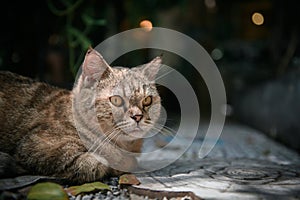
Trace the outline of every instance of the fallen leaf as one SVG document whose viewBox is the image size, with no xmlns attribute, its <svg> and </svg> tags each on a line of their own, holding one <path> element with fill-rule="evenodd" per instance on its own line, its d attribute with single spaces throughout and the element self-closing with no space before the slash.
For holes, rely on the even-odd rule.
<svg viewBox="0 0 300 200">
<path fill-rule="evenodd" d="M 87 183 L 79 186 L 72 186 L 66 189 L 67 192 L 74 196 L 79 195 L 77 194 L 91 192 L 97 190 L 111 190 L 109 186 L 108 185 L 101 182 L 95 182 L 91 183 Z"/>
<path fill-rule="evenodd" d="M 43 183 L 39 183 L 33 186 L 28 193 L 27 198 L 27 200 L 67 200 L 69 199 L 67 194 L 64 190 L 63 187 L 58 184 L 50 182 L 45 182 Z"/>
<path fill-rule="evenodd" d="M 141 182 L 137 179 L 135 175 L 131 174 L 123 174 L 125 175 L 120 176 L 119 180 L 119 184 L 134 185 L 139 185 L 140 183 Z"/>
</svg>

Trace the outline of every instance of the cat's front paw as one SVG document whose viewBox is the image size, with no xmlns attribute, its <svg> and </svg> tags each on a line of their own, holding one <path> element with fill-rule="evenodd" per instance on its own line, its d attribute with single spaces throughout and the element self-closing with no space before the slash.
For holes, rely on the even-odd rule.
<svg viewBox="0 0 300 200">
<path fill-rule="evenodd" d="M 68 170 L 68 171 L 65 176 L 69 179 L 77 183 L 82 183 L 95 181 L 101 179 L 110 173 L 110 170 L 108 162 L 105 158 L 100 157 L 92 153 L 86 153 L 82 154 L 78 157 L 74 163 Z"/>
</svg>

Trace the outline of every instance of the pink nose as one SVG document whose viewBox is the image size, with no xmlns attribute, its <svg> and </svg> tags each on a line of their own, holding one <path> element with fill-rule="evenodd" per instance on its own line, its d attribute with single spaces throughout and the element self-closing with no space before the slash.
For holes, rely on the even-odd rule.
<svg viewBox="0 0 300 200">
<path fill-rule="evenodd" d="M 143 115 L 139 114 L 137 115 L 129 116 L 138 123 L 139 122 L 140 122 L 143 117 Z"/>
</svg>

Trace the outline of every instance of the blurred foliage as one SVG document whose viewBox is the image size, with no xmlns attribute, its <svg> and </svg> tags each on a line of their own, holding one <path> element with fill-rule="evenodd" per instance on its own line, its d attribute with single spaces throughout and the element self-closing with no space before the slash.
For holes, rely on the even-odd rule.
<svg viewBox="0 0 300 200">
<path fill-rule="evenodd" d="M 53 14 L 59 17 L 65 18 L 65 24 L 62 28 L 62 33 L 66 38 L 69 55 L 69 68 L 75 78 L 75 76 L 79 68 L 85 54 L 87 48 L 92 45 L 92 43 L 88 36 L 91 32 L 95 26 L 102 26 L 106 25 L 106 21 L 103 19 L 98 19 L 94 17 L 95 13 L 93 5 L 83 0 L 61 0 L 57 1 L 51 0 L 47 0 L 48 7 Z M 80 13 L 80 19 L 84 26 L 82 29 L 76 26 L 78 24 L 76 16 L 77 13 Z M 81 10 L 83 6 L 83 12 L 77 12 L 80 8 Z M 76 56 L 77 49 L 80 54 L 79 56 Z"/>
<path fill-rule="evenodd" d="M 45 182 L 43 183 L 39 183 L 33 186 L 29 191 L 26 199 L 31 200 L 67 200 L 69 199 L 67 194 L 61 185 L 55 183 L 49 182 Z"/>
</svg>

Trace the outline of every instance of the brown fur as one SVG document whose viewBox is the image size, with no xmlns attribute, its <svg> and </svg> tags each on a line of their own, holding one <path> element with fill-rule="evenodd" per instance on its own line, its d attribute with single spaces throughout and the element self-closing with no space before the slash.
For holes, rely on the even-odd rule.
<svg viewBox="0 0 300 200">
<path fill-rule="evenodd" d="M 126 135 L 123 130 L 119 129 L 118 136 L 111 139 L 103 145 L 103 139 L 99 140 L 97 134 L 101 134 L 105 137 L 110 137 L 109 132 L 114 130 L 115 120 L 120 118 L 130 124 L 123 128 L 131 133 L 133 121 L 128 115 L 133 112 L 141 112 L 146 120 L 150 120 L 151 113 L 142 107 L 140 103 L 147 93 L 153 95 L 153 107 L 160 106 L 160 99 L 153 84 L 153 77 L 146 77 L 142 74 L 149 73 L 149 69 L 154 68 L 152 75 L 156 73 L 158 68 L 150 65 L 160 64 L 160 60 L 148 64 L 131 70 L 123 68 L 117 69 L 109 67 L 103 59 L 101 55 L 94 50 L 90 49 L 87 54 L 83 66 L 83 71 L 73 91 L 61 89 L 8 72 L 0 72 L 0 151 L 10 155 L 16 160 L 17 164 L 23 168 L 27 173 L 65 177 L 75 182 L 85 182 L 94 181 L 108 175 L 118 175 L 124 171 L 130 171 L 137 165 L 135 156 L 125 154 L 121 149 L 132 152 L 141 152 L 142 139 L 136 138 Z M 92 121 L 92 125 L 99 129 L 96 135 L 85 127 L 81 127 L 84 123 L 80 117 L 77 125 L 74 116 L 74 105 L 80 113 L 89 113 L 91 109 L 84 106 L 89 103 L 95 104 L 96 114 L 96 121 Z M 127 107 L 123 109 L 112 106 L 108 99 L 113 91 L 123 91 L 126 100 L 125 93 L 130 93 Z M 89 98 L 79 98 L 78 102 L 74 102 L 74 96 L 83 96 L 96 93 L 96 99 Z M 84 132 L 86 139 L 92 143 L 88 146 L 78 134 L 78 129 Z M 152 111 L 153 123 L 158 118 L 160 107 Z M 141 93 L 133 94 L 132 90 L 137 91 L 145 84 L 149 86 Z M 137 133 L 142 135 L 150 129 L 145 125 L 145 131 Z M 100 163 L 101 159 L 106 161 L 110 164 Z M 87 147 L 98 146 L 90 151 Z M 115 113 L 115 117 L 111 116 Z"/>
</svg>

